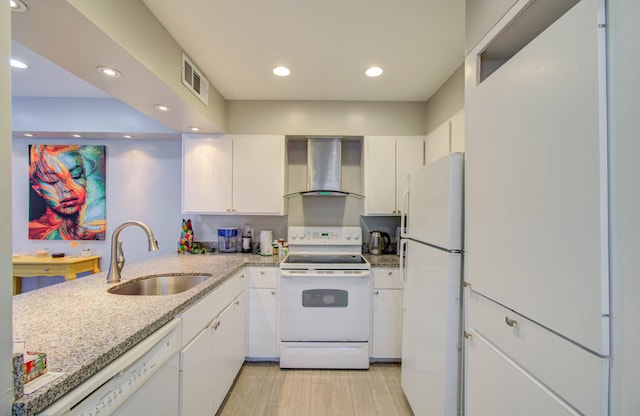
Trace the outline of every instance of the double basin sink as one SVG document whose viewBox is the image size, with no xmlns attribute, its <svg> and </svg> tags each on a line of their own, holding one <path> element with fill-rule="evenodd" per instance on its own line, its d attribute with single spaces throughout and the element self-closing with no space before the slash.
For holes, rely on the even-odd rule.
<svg viewBox="0 0 640 416">
<path fill-rule="evenodd" d="M 123 295 L 152 296 L 177 294 L 188 290 L 209 279 L 213 275 L 205 273 L 168 273 L 164 274 L 150 275 L 130 280 L 112 287 L 107 290 L 110 294 Z"/>
</svg>

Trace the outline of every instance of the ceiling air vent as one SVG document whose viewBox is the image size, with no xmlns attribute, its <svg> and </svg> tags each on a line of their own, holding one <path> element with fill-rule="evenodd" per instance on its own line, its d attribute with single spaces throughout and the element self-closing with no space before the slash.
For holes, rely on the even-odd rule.
<svg viewBox="0 0 640 416">
<path fill-rule="evenodd" d="M 197 69 L 186 55 L 182 53 L 182 84 L 197 97 L 198 97 L 205 106 L 208 106 L 208 93 L 209 83 L 207 79 L 202 75 L 201 71 Z"/>
</svg>

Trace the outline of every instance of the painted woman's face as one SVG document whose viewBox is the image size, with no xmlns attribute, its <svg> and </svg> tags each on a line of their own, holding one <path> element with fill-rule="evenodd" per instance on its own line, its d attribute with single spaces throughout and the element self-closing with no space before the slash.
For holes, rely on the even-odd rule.
<svg viewBox="0 0 640 416">
<path fill-rule="evenodd" d="M 86 188 L 87 182 L 82 158 L 77 151 L 50 153 L 44 151 L 38 161 L 32 176 L 32 187 L 46 202 L 51 209 L 62 215 L 69 215 L 78 213 L 86 201 Z"/>
</svg>

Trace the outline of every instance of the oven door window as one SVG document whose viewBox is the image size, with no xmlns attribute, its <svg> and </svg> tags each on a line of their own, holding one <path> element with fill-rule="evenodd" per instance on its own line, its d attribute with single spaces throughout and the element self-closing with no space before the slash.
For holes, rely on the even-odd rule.
<svg viewBox="0 0 640 416">
<path fill-rule="evenodd" d="M 348 291 L 337 289 L 309 289 L 302 291 L 302 306 L 306 308 L 346 308 L 348 305 Z"/>
</svg>

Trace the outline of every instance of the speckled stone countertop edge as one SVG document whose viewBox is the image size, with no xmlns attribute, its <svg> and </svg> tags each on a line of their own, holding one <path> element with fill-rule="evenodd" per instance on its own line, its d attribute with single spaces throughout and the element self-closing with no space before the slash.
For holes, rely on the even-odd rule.
<svg viewBox="0 0 640 416">
<path fill-rule="evenodd" d="M 28 350 L 45 352 L 48 356 L 49 371 L 64 372 L 63 376 L 32 393 L 13 402 L 12 416 L 31 416 L 44 409 L 88 379 L 135 345 L 196 303 L 239 271 L 247 267 L 278 267 L 278 262 L 270 257 L 263 257 L 243 254 L 197 255 L 175 254 L 126 265 L 123 271 L 123 281 L 158 272 L 208 272 L 213 270 L 212 277 L 207 282 L 180 294 L 163 297 L 134 297 L 107 294 L 106 289 L 112 286 L 105 283 L 106 273 L 102 272 L 91 276 L 19 295 L 14 297 L 14 339 L 25 340 Z M 98 313 L 109 312 L 112 303 L 124 303 L 125 308 L 132 302 L 140 300 L 139 311 L 145 312 L 146 307 L 160 309 L 157 313 L 150 313 L 148 319 L 136 317 L 137 323 L 127 330 L 114 342 L 93 341 L 93 345 L 98 350 L 85 359 L 80 346 L 67 346 L 67 350 L 56 356 L 56 346 L 63 342 L 63 331 L 59 331 L 54 341 L 53 336 L 39 337 L 38 332 L 44 332 L 43 327 L 56 327 L 52 322 L 50 326 L 46 321 L 59 320 L 61 314 L 47 313 L 47 307 L 53 303 L 52 299 L 64 299 L 68 301 L 81 295 L 95 296 L 106 304 L 99 307 Z M 82 301 L 76 302 L 72 301 L 65 306 L 64 314 L 77 316 L 84 307 Z M 71 362 L 76 354 L 81 356 L 79 365 L 66 365 L 60 362 L 68 358 Z M 99 338 L 110 338 L 98 328 L 93 335 Z M 24 311 L 35 311 L 31 315 Z M 105 316 L 100 313 L 101 322 Z M 168 301 L 162 303 L 161 298 Z"/>
</svg>

